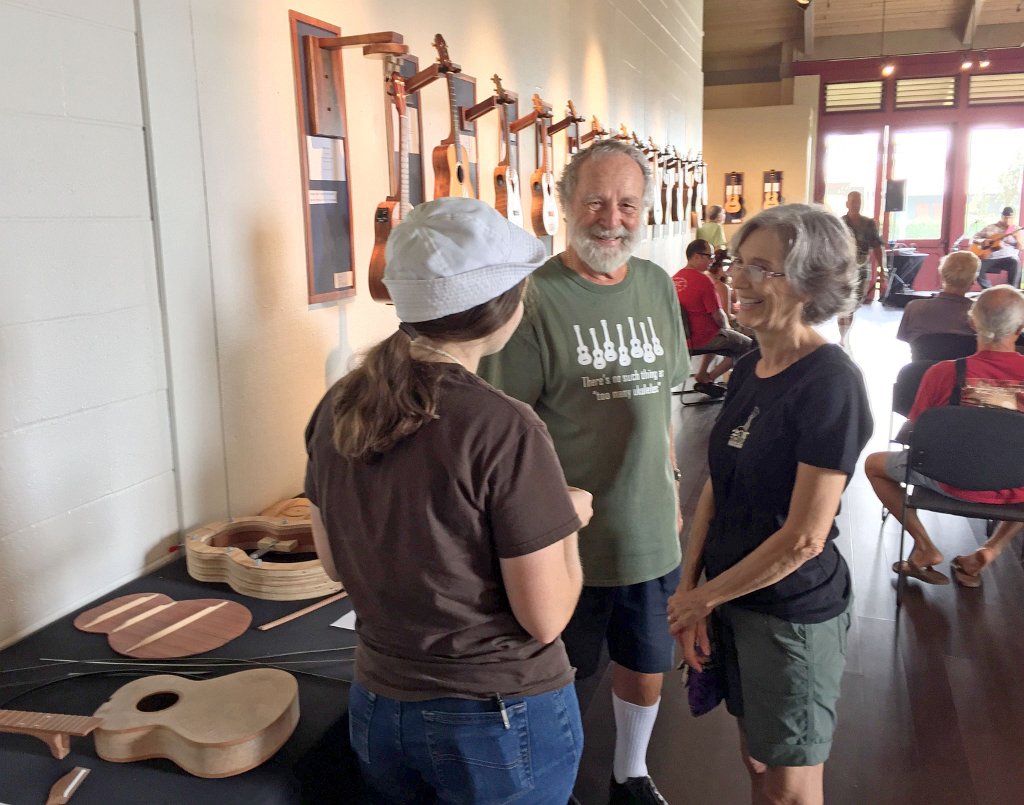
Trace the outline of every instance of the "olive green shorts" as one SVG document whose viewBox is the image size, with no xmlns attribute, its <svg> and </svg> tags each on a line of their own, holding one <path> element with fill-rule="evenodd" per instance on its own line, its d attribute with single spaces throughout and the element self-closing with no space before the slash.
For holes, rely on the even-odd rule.
<svg viewBox="0 0 1024 805">
<path fill-rule="evenodd" d="M 712 623 L 718 657 L 724 670 L 727 710 L 740 720 L 750 756 L 769 766 L 814 766 L 826 761 L 830 753 L 836 721 L 836 709 L 845 661 L 850 616 L 848 611 L 822 623 L 800 624 L 726 604 L 715 611 Z"/>
</svg>

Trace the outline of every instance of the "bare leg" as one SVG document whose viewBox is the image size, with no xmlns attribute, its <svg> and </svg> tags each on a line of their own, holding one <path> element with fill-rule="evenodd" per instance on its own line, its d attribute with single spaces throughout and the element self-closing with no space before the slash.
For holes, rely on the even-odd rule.
<svg viewBox="0 0 1024 805">
<path fill-rule="evenodd" d="M 718 364 L 709 374 L 710 381 L 713 382 L 730 370 L 734 364 L 733 358 L 726 356 Z"/>
<path fill-rule="evenodd" d="M 711 377 L 709 373 L 709 368 L 711 361 L 715 358 L 714 354 L 709 353 L 702 356 L 702 358 L 698 369 L 694 375 L 694 381 L 698 383 L 704 383 L 711 382 Z"/>
<path fill-rule="evenodd" d="M 846 346 L 846 341 L 849 331 L 852 328 L 854 317 L 852 313 L 846 316 L 840 316 L 837 320 L 840 336 L 840 346 Z"/>
<path fill-rule="evenodd" d="M 741 757 L 749 775 L 751 787 L 751 805 L 767 805 L 768 801 L 765 797 L 764 786 L 765 774 L 768 768 L 765 764 L 753 758 L 749 754 L 742 721 L 737 719 L 739 730 Z"/>
<path fill-rule="evenodd" d="M 910 563 L 920 567 L 929 567 L 943 561 L 943 556 L 931 539 L 914 509 L 907 509 L 905 520 L 903 516 L 903 490 L 900 484 L 890 478 L 885 470 L 886 452 L 869 454 L 865 462 L 865 472 L 877 496 L 894 517 L 904 525 L 914 542 L 914 547 L 909 558 Z"/>
<path fill-rule="evenodd" d="M 764 777 L 763 789 L 764 801 L 773 805 L 823 805 L 823 763 L 814 766 L 792 767 L 768 767 Z"/>
<path fill-rule="evenodd" d="M 1003 550 L 1017 534 L 1024 530 L 1024 523 L 1001 521 L 996 527 L 991 537 L 974 553 L 967 556 L 957 558 L 964 571 L 971 575 L 979 575 Z"/>
<path fill-rule="evenodd" d="M 661 694 L 664 674 L 646 674 L 633 671 L 616 663 L 612 663 L 612 687 L 614 694 L 624 701 L 641 706 L 651 706 L 659 702 Z"/>
</svg>

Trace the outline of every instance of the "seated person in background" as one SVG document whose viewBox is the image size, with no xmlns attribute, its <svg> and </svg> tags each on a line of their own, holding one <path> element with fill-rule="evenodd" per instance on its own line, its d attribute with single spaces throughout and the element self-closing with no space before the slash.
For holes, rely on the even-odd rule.
<svg viewBox="0 0 1024 805">
<path fill-rule="evenodd" d="M 696 230 L 695 239 L 708 241 L 715 250 L 725 247 L 727 242 L 722 224 L 725 219 L 724 209 L 718 205 L 708 206 L 706 222 Z"/>
<path fill-rule="evenodd" d="M 1008 206 L 1002 209 L 1000 220 L 984 228 L 975 234 L 972 241 L 982 247 L 994 246 L 990 254 L 983 257 L 978 278 L 979 285 L 983 288 L 992 287 L 986 274 L 1008 271 L 1008 284 L 1015 288 L 1020 287 L 1021 265 L 1019 253 L 1020 244 L 1014 234 L 1006 234 L 1020 229 L 1012 221 L 1014 209 Z M 998 244 L 985 242 L 994 238 L 1002 238 Z"/>
<path fill-rule="evenodd" d="M 733 330 L 723 308 L 713 280 L 706 272 L 714 257 L 714 252 L 707 240 L 697 239 L 688 245 L 686 251 L 687 263 L 673 278 L 682 310 L 689 326 L 687 345 L 691 348 L 713 350 L 726 357 L 712 370 L 708 371 L 708 360 L 704 361 L 695 373 L 694 390 L 716 397 L 724 396 L 725 387 L 713 382 L 732 367 L 733 359 L 747 352 L 751 345 L 751 339 Z"/>
<path fill-rule="evenodd" d="M 1002 284 L 981 293 L 971 310 L 970 319 L 976 331 L 978 352 L 966 359 L 966 376 L 960 391 L 960 404 L 1005 407 L 1024 412 L 1024 356 L 1015 352 L 1015 342 L 1024 330 L 1024 293 Z M 901 518 L 903 494 L 899 482 L 905 478 L 909 451 L 873 453 L 865 461 L 866 474 L 881 502 L 897 519 Z M 949 578 L 931 567 L 944 560 L 914 510 L 908 508 L 904 525 L 915 543 L 908 560 L 893 564 L 893 572 L 914 577 L 931 584 L 948 584 Z M 980 585 L 980 573 L 1024 527 L 1022 523 L 1000 522 L 989 540 L 972 555 L 953 558 L 950 566 L 958 582 L 963 586 L 976 587 Z M 956 361 L 943 361 L 931 367 L 924 375 L 908 419 L 913 423 L 925 410 L 948 404 L 957 384 Z M 912 473 L 911 482 L 954 498 L 982 503 L 1017 504 L 1024 502 L 1024 488 L 984 491 L 959 490 Z"/>
<path fill-rule="evenodd" d="M 977 256 L 969 251 L 958 251 L 944 257 L 939 268 L 942 285 L 942 291 L 935 297 L 911 301 L 906 307 L 897 332 L 897 339 L 911 343 L 922 335 L 951 333 L 969 335 L 974 335 L 968 316 L 972 303 L 966 296 L 978 275 L 980 262 Z"/>
</svg>

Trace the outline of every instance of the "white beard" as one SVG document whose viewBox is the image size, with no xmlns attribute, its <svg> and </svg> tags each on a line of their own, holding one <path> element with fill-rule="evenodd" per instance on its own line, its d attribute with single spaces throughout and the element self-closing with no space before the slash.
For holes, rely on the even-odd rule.
<svg viewBox="0 0 1024 805">
<path fill-rule="evenodd" d="M 641 225 L 631 231 L 622 226 L 613 230 L 605 230 L 597 225 L 586 228 L 570 224 L 569 243 L 577 254 L 592 271 L 602 274 L 611 274 L 625 263 L 640 244 L 643 234 Z M 608 248 L 598 245 L 592 237 L 618 237 L 622 239 L 616 248 Z"/>
</svg>

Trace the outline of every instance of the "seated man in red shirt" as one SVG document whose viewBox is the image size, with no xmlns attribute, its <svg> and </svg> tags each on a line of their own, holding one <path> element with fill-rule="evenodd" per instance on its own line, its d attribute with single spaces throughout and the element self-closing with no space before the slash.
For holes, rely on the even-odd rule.
<svg viewBox="0 0 1024 805">
<path fill-rule="evenodd" d="M 682 311 L 688 323 L 687 347 L 712 350 L 724 356 L 724 360 L 709 372 L 709 359 L 702 362 L 695 374 L 694 390 L 716 397 L 724 396 L 725 387 L 714 382 L 732 367 L 734 359 L 751 349 L 751 339 L 731 328 L 727 314 L 723 309 L 713 280 L 707 272 L 715 257 L 714 249 L 707 240 L 698 239 L 691 242 L 686 249 L 687 263 L 673 278 Z"/>
<path fill-rule="evenodd" d="M 1001 285 L 985 290 L 977 299 L 970 313 L 970 320 L 976 332 L 978 351 L 966 359 L 965 378 L 960 390 L 960 404 L 1002 407 L 1024 412 L 1024 356 L 1015 351 L 1015 342 L 1024 330 L 1024 293 L 1007 285 Z M 915 543 L 908 560 L 893 564 L 894 572 L 934 584 L 948 584 L 950 579 L 932 567 L 944 559 L 913 509 L 908 509 L 904 525 Z M 883 505 L 899 520 L 902 510 L 902 492 L 899 482 L 905 478 L 908 451 L 873 453 L 865 461 L 866 474 Z M 981 586 L 980 573 L 1024 527 L 1024 523 L 1000 522 L 989 540 L 972 555 L 953 558 L 950 565 L 958 584 L 970 587 Z M 956 361 L 943 361 L 929 368 L 923 378 L 908 418 L 912 423 L 926 410 L 947 404 L 957 384 Z M 913 472 L 911 482 L 955 498 L 983 503 L 1016 504 L 1024 502 L 1024 488 L 990 491 L 973 491 L 956 489 Z"/>
</svg>

